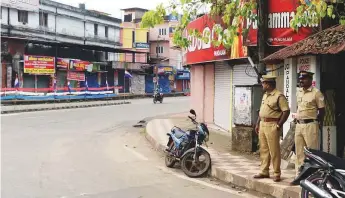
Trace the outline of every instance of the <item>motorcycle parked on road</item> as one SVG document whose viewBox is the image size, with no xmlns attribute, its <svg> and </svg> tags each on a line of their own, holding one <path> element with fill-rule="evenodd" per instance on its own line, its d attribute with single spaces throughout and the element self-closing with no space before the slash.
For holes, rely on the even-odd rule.
<svg viewBox="0 0 345 198">
<path fill-rule="evenodd" d="M 304 148 L 304 152 L 306 157 L 304 163 L 300 168 L 300 173 L 298 177 L 293 182 L 299 182 L 303 180 L 307 180 L 312 184 L 316 186 L 330 194 L 335 198 L 345 198 L 345 160 L 337 157 L 333 155 L 322 151 L 311 149 Z M 313 192 L 302 188 L 301 197 L 304 198 L 310 197 L 310 194 L 313 194 Z"/>
<path fill-rule="evenodd" d="M 209 131 L 205 123 L 198 123 L 196 120 L 196 115 L 195 111 L 191 108 L 190 113 L 195 117 L 187 116 L 196 126 L 196 130 L 190 130 L 184 131 L 180 128 L 175 126 L 171 129 L 171 132 L 167 133 L 169 137 L 166 150 L 165 163 L 167 167 L 173 167 L 179 160 L 181 168 L 186 175 L 190 177 L 199 177 L 205 174 L 209 169 L 211 165 L 211 158 L 209 153 L 205 149 L 200 146 L 205 142 L 207 142 L 209 138 Z"/>
</svg>

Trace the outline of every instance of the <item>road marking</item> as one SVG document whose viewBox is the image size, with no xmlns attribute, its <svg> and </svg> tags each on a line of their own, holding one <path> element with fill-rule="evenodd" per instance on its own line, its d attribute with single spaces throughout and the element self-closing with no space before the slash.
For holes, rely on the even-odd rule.
<svg viewBox="0 0 345 198">
<path fill-rule="evenodd" d="M 190 178 L 184 175 L 182 175 L 173 171 L 172 171 L 165 167 L 161 166 L 157 166 L 158 169 L 162 170 L 162 171 L 173 175 L 181 179 L 182 179 L 199 184 L 207 187 L 232 194 L 236 194 L 238 196 L 250 198 L 258 198 L 255 196 L 253 196 L 247 193 L 238 193 L 239 191 L 234 190 L 227 188 L 226 188 L 212 184 L 211 184 L 207 182 L 192 178 Z"/>
<path fill-rule="evenodd" d="M 140 159 L 145 161 L 149 161 L 147 160 L 149 159 L 140 153 L 129 147 L 124 145 L 123 147 L 128 151 L 130 152 Z"/>
</svg>

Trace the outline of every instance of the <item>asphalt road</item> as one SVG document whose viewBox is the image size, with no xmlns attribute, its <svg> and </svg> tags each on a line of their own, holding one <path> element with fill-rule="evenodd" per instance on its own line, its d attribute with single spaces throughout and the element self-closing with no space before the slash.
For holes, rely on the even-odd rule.
<svg viewBox="0 0 345 198">
<path fill-rule="evenodd" d="M 94 108 L 62 110 L 1 115 L 1 130 L 2 134 L 1 141 L 1 174 L 2 179 L 1 190 L 1 197 L 12 198 L 73 198 L 77 197 L 94 198 L 186 198 L 192 197 L 205 198 L 209 197 L 228 198 L 250 197 L 251 195 L 235 191 L 209 179 L 191 179 L 187 177 L 178 169 L 169 169 L 165 167 L 163 158 L 154 151 L 141 133 L 139 129 L 130 127 L 142 118 L 166 114 L 184 112 L 189 110 L 189 100 L 186 96 L 182 98 L 166 98 L 163 104 L 152 104 L 152 99 L 133 100 L 131 105 L 98 107 Z"/>
</svg>

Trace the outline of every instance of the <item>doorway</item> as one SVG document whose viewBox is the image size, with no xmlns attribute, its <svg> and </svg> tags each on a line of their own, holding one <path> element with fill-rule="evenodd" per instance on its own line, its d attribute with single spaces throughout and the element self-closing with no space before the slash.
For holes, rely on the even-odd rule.
<svg viewBox="0 0 345 198">
<path fill-rule="evenodd" d="M 336 140 L 337 138 L 337 156 L 343 158 L 345 157 L 344 151 L 345 143 L 345 102 L 344 104 L 345 98 L 345 69 L 344 65 L 340 64 L 345 62 L 345 54 L 344 52 L 336 55 L 337 57 L 337 71 L 336 81 L 337 81 L 335 93 L 335 100 L 336 112 L 335 112 L 337 131 Z"/>
</svg>

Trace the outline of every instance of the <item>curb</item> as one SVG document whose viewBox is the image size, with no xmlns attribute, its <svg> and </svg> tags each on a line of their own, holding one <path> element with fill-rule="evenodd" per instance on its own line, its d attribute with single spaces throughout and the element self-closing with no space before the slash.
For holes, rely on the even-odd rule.
<svg viewBox="0 0 345 198">
<path fill-rule="evenodd" d="M 96 107 L 103 106 L 112 106 L 116 105 L 131 104 L 131 102 L 114 102 L 112 103 L 105 103 L 95 104 L 77 105 L 65 106 L 57 107 L 39 108 L 23 109 L 15 110 L 1 111 L 1 114 L 20 113 L 23 112 L 45 111 L 50 110 L 73 109 L 80 108 L 82 108 Z"/>
<path fill-rule="evenodd" d="M 226 183 L 230 183 L 240 187 L 266 194 L 266 195 L 275 197 L 280 198 L 300 198 L 300 191 L 292 188 L 295 188 L 290 186 L 285 186 L 280 183 L 273 183 L 260 182 L 259 180 L 255 180 L 250 176 L 234 174 L 227 170 L 216 164 L 212 164 L 209 172 L 209 176 L 216 178 Z M 145 127 L 145 137 L 150 143 L 154 147 L 152 148 L 160 153 L 165 154 L 165 146 L 158 143 L 147 131 L 147 124 Z"/>
<path fill-rule="evenodd" d="M 166 147 L 165 147 L 162 145 L 161 145 L 157 142 L 156 141 L 152 136 L 147 133 L 146 128 L 145 126 L 145 137 L 150 143 L 153 147 L 154 150 L 159 152 L 161 154 L 165 154 L 165 151 Z"/>
</svg>

